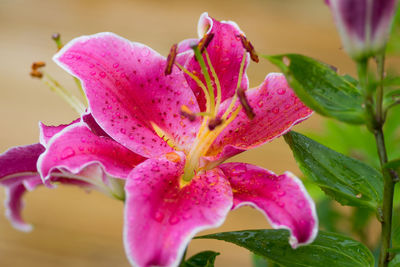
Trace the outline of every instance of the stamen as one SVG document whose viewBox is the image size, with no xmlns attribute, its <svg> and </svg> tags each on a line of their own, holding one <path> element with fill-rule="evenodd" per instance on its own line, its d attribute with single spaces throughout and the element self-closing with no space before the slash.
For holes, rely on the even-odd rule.
<svg viewBox="0 0 400 267">
<path fill-rule="evenodd" d="M 212 114 L 214 114 L 215 110 L 215 109 L 214 89 L 211 83 L 211 79 L 207 68 L 202 55 L 199 50 L 198 46 L 196 45 L 191 47 L 194 50 L 195 56 L 201 68 L 202 72 L 203 75 L 207 85 L 209 95 L 210 105 L 210 110 L 206 110 L 208 111 Z"/>
<path fill-rule="evenodd" d="M 178 63 L 175 63 L 176 67 L 177 66 L 190 77 L 191 77 L 202 90 L 205 96 L 206 102 L 206 110 L 208 111 L 210 107 L 209 106 L 210 101 L 210 97 L 208 93 L 208 91 L 206 87 L 200 79 L 195 75 L 184 67 Z"/>
<path fill-rule="evenodd" d="M 254 111 L 253 110 L 249 104 L 247 97 L 246 98 L 245 92 L 242 88 L 238 88 L 237 93 L 239 99 L 242 106 L 243 107 L 246 114 L 249 119 L 254 119 L 255 115 Z"/>
<path fill-rule="evenodd" d="M 222 96 L 221 89 L 221 85 L 218 77 L 215 70 L 212 65 L 209 55 L 207 52 L 207 50 L 205 50 L 205 53 L 208 65 L 210 69 L 214 79 L 217 89 L 217 93 L 216 100 L 217 98 L 216 107 L 215 109 L 218 110 L 220 105 Z"/>
<path fill-rule="evenodd" d="M 189 121 L 193 122 L 194 121 L 196 120 L 196 116 L 186 105 L 182 105 L 181 108 L 180 114 L 185 117 L 189 119 Z"/>
<path fill-rule="evenodd" d="M 174 137 L 170 136 L 165 132 L 155 123 L 151 121 L 150 122 L 151 124 L 153 129 L 159 137 L 165 141 L 169 146 L 175 150 L 178 150 L 178 146 L 174 143 L 173 138 Z"/>
<path fill-rule="evenodd" d="M 246 55 L 244 52 L 240 66 L 238 79 L 236 88 L 239 88 L 241 84 L 243 76 L 244 66 L 245 61 L 246 57 Z M 231 102 L 228 108 L 224 113 L 222 117 L 224 119 L 226 119 L 229 114 L 233 109 L 237 99 L 237 95 L 236 93 L 233 97 Z"/>
<path fill-rule="evenodd" d="M 37 78 L 41 79 L 43 76 L 43 74 L 39 69 L 44 67 L 45 66 L 45 62 L 41 61 L 37 61 L 39 62 L 33 62 L 33 63 L 31 67 L 31 71 L 30 73 L 31 77 Z"/>
<path fill-rule="evenodd" d="M 88 101 L 85 94 L 83 89 L 82 86 L 81 82 L 78 78 L 74 77 L 73 76 L 74 82 L 75 82 L 77 86 L 79 91 L 83 98 L 86 106 L 88 105 Z M 51 38 L 53 39 L 56 44 L 57 48 L 57 51 L 59 51 L 64 45 L 61 40 L 61 36 L 60 33 L 54 33 Z"/>
<path fill-rule="evenodd" d="M 43 72 L 43 76 L 48 79 L 43 82 L 50 87 L 50 89 L 59 95 L 79 114 L 83 114 L 86 110 L 86 106 L 82 103 L 81 104 L 80 100 L 73 95 L 67 90 L 63 87 L 53 78 L 48 74 L 45 72 Z"/>
<path fill-rule="evenodd" d="M 209 33 L 211 34 L 205 34 L 203 38 L 199 41 L 198 47 L 200 51 L 200 53 L 203 53 L 208 46 L 210 42 L 211 42 L 214 37 L 214 33 Z"/>
<path fill-rule="evenodd" d="M 177 55 L 177 44 L 173 44 L 170 50 L 170 52 L 167 58 L 167 64 L 165 70 L 165 74 L 166 76 L 171 74 L 172 73 L 172 69 Z"/>
<path fill-rule="evenodd" d="M 241 40 L 243 47 L 247 50 L 245 51 L 249 52 L 251 59 L 258 64 L 259 60 L 258 56 L 253 46 L 249 40 L 242 34 L 236 36 L 241 39 Z"/>
<path fill-rule="evenodd" d="M 210 131 L 213 131 L 216 127 L 220 126 L 223 122 L 223 120 L 221 118 L 217 117 L 212 119 L 209 121 L 208 127 Z"/>
<path fill-rule="evenodd" d="M 63 46 L 62 41 L 61 43 L 61 38 L 60 33 L 54 33 L 53 35 L 52 33 L 52 38 L 55 42 L 57 46 L 57 49 L 60 50 Z"/>
</svg>

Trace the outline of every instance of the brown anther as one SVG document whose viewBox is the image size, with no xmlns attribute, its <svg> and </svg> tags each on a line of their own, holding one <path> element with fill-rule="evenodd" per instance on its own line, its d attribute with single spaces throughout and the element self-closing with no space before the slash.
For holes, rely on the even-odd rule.
<svg viewBox="0 0 400 267">
<path fill-rule="evenodd" d="M 218 118 L 215 118 L 211 119 L 208 125 L 209 130 L 211 131 L 215 129 L 217 127 L 223 123 L 223 120 L 222 119 L 217 117 Z"/>
<path fill-rule="evenodd" d="M 41 61 L 37 61 L 39 62 L 33 62 L 32 65 L 32 70 L 37 70 L 37 69 L 45 66 L 45 62 Z"/>
<path fill-rule="evenodd" d="M 31 71 L 30 73 L 31 77 L 37 78 L 41 78 L 43 77 L 43 73 L 38 70 L 39 69 L 45 66 L 45 62 L 41 61 L 37 61 L 39 62 L 33 62 L 31 67 Z"/>
<path fill-rule="evenodd" d="M 30 72 L 30 76 L 35 78 L 39 78 L 39 79 L 43 77 L 43 73 L 37 70 L 33 70 Z"/>
<path fill-rule="evenodd" d="M 206 49 L 214 37 L 214 33 L 208 33 L 210 34 L 205 34 L 201 40 L 199 41 L 198 46 L 200 53 L 203 53 L 205 49 L 205 47 Z"/>
<path fill-rule="evenodd" d="M 259 62 L 259 58 L 253 46 L 249 40 L 242 34 L 238 35 L 237 35 L 241 40 L 243 46 L 250 55 L 250 57 L 253 61 L 257 63 Z"/>
<path fill-rule="evenodd" d="M 171 74 L 172 73 L 172 69 L 174 64 L 177 53 L 177 44 L 175 44 L 171 47 L 170 52 L 167 58 L 167 64 L 165 70 L 165 74 L 166 76 Z"/>
<path fill-rule="evenodd" d="M 237 93 L 238 97 L 243 108 L 248 118 L 252 120 L 255 116 L 255 114 L 253 110 L 249 104 L 248 100 L 245 94 L 245 92 L 242 88 L 238 88 Z"/>
<path fill-rule="evenodd" d="M 196 114 L 193 113 L 186 105 L 182 105 L 181 108 L 180 114 L 185 117 L 190 121 L 192 122 L 196 120 Z"/>
</svg>

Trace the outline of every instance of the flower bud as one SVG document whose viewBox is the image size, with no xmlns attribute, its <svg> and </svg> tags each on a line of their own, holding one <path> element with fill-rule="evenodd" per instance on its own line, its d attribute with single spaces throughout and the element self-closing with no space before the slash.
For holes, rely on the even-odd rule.
<svg viewBox="0 0 400 267">
<path fill-rule="evenodd" d="M 342 40 L 343 47 L 350 56 L 357 60 L 371 56 L 384 49 L 388 39 L 392 22 L 396 9 L 396 0 L 325 0 L 331 9 L 337 27 Z"/>
</svg>

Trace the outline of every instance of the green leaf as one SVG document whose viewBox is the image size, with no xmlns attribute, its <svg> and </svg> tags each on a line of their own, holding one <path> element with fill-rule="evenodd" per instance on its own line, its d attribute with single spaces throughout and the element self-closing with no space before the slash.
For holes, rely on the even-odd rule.
<svg viewBox="0 0 400 267">
<path fill-rule="evenodd" d="M 391 262 L 390 260 L 389 267 L 400 267 L 400 254 L 397 254 L 392 260 Z"/>
<path fill-rule="evenodd" d="M 343 205 L 367 207 L 375 209 L 382 202 L 383 188 L 382 175 L 375 169 L 362 162 L 339 153 L 301 134 L 292 131 L 284 136 L 285 140 L 289 145 L 300 168 L 305 175 L 316 183 L 323 191 Z"/>
<path fill-rule="evenodd" d="M 306 246 L 302 246 L 292 250 L 288 242 L 289 234 L 287 230 L 246 230 L 244 231 L 228 232 L 213 234 L 197 237 L 196 238 L 223 240 L 245 248 L 256 254 L 272 261 L 282 266 L 293 267 L 304 267 L 308 266 L 317 267 L 370 267 L 374 266 L 374 259 L 370 251 L 363 244 L 344 236 L 334 233 L 320 231 L 314 242 Z"/>
<path fill-rule="evenodd" d="M 335 118 L 342 121 L 355 124 L 363 124 L 365 120 L 364 112 L 362 107 L 363 99 L 355 84 L 353 79 L 351 83 L 349 76 L 343 77 L 339 75 L 329 66 L 306 56 L 295 54 L 284 54 L 286 55 L 265 56 L 269 61 L 279 67 L 286 77 L 288 82 L 301 100 L 309 107 L 322 115 Z"/>
<path fill-rule="evenodd" d="M 182 264 L 181 263 L 180 267 L 214 267 L 214 263 L 216 258 L 216 256 L 220 255 L 220 253 L 212 251 L 204 251 L 194 255 L 187 260 Z"/>
<path fill-rule="evenodd" d="M 384 167 L 388 169 L 394 169 L 396 170 L 400 168 L 400 159 L 395 159 L 397 160 L 393 160 L 391 161 L 386 164 L 385 165 Z"/>
</svg>

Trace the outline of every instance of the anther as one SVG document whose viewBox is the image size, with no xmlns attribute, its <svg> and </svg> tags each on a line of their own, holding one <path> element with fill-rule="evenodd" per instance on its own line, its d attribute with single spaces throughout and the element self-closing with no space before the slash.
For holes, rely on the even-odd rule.
<svg viewBox="0 0 400 267">
<path fill-rule="evenodd" d="M 51 38 L 54 40 L 57 46 L 57 49 L 60 50 L 63 46 L 62 41 L 61 43 L 61 38 L 60 33 L 56 33 L 52 34 Z"/>
<path fill-rule="evenodd" d="M 245 92 L 242 88 L 238 88 L 237 93 L 237 95 L 244 110 L 248 118 L 252 120 L 255 116 L 255 114 L 253 110 L 249 104 L 248 100 L 245 94 Z"/>
<path fill-rule="evenodd" d="M 242 34 L 236 36 L 241 39 L 241 41 L 243 46 L 250 55 L 250 56 L 253 61 L 257 63 L 259 62 L 259 58 L 253 46 L 249 40 Z"/>
<path fill-rule="evenodd" d="M 200 51 L 200 53 L 203 53 L 205 49 L 205 47 L 206 49 L 212 40 L 214 36 L 214 33 L 208 33 L 210 34 L 205 34 L 203 38 L 199 41 L 198 47 Z"/>
<path fill-rule="evenodd" d="M 170 52 L 167 58 L 167 64 L 165 70 L 165 75 L 170 75 L 172 73 L 172 69 L 174 64 L 177 53 L 177 44 L 175 44 L 171 47 Z"/>
<path fill-rule="evenodd" d="M 189 121 L 193 122 L 194 121 L 196 120 L 196 114 L 193 113 L 186 105 L 182 105 L 181 108 L 180 114 L 185 117 L 189 119 Z"/>
<path fill-rule="evenodd" d="M 39 79 L 43 77 L 43 74 L 39 69 L 45 66 L 45 62 L 41 61 L 37 61 L 39 62 L 33 62 L 32 66 L 31 67 L 31 71 L 30 73 L 31 77 L 38 78 L 40 78 Z"/>
<path fill-rule="evenodd" d="M 221 118 L 217 117 L 212 119 L 211 119 L 208 125 L 209 130 L 212 131 L 217 127 L 223 123 L 223 120 Z"/>
</svg>

